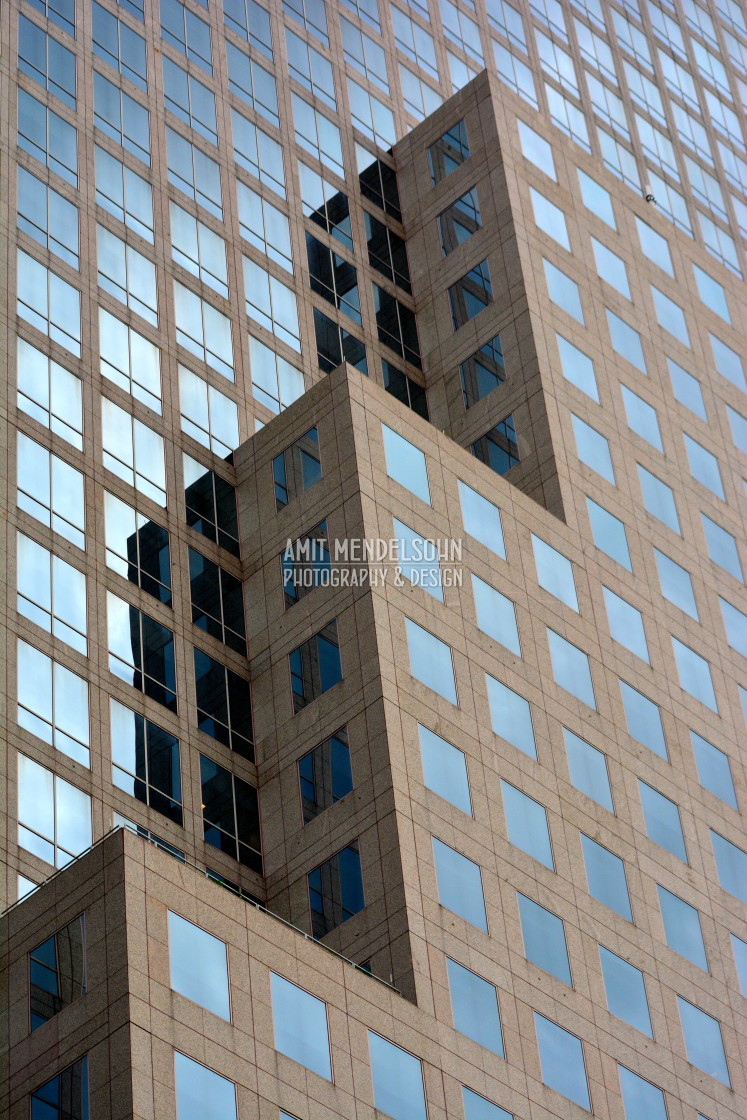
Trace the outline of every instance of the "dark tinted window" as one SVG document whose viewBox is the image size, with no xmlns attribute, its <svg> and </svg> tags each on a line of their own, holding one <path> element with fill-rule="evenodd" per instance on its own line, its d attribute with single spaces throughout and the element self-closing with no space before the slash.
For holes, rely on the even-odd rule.
<svg viewBox="0 0 747 1120">
<path fill-rule="evenodd" d="M 314 588 L 321 585 L 330 569 L 330 558 L 327 534 L 327 520 L 321 522 L 308 533 L 292 542 L 292 547 L 285 550 L 281 557 L 281 567 L 286 609 Z"/>
<path fill-rule="evenodd" d="M 32 1031 L 52 1018 L 86 991 L 84 932 L 84 919 L 82 914 L 32 950 L 29 955 L 30 991 L 30 1022 Z"/>
<path fill-rule="evenodd" d="M 248 682 L 226 667 L 196 648 L 194 654 L 196 693 L 199 729 L 252 762 L 254 758 L 250 689 Z"/>
<path fill-rule="evenodd" d="M 262 868 L 258 797 L 257 790 L 208 758 L 200 755 L 200 765 L 204 830 L 205 841 L 261 874 Z"/>
<path fill-rule="evenodd" d="M 429 419 L 426 390 L 386 360 L 382 360 L 382 369 L 385 389 L 392 395 L 425 419 Z"/>
<path fill-rule="evenodd" d="M 415 366 L 421 368 L 421 361 L 415 316 L 413 312 L 377 284 L 372 284 L 379 340 L 387 345 Z"/>
<path fill-rule="evenodd" d="M 464 399 L 465 408 L 469 408 L 484 397 L 505 380 L 505 366 L 500 336 L 496 335 L 482 346 L 459 366 Z"/>
<path fill-rule="evenodd" d="M 438 183 L 469 158 L 470 154 L 466 128 L 464 121 L 460 120 L 438 139 L 428 150 L 428 155 L 433 185 Z"/>
<path fill-rule="evenodd" d="M 364 214 L 370 265 L 408 293 L 412 292 L 405 242 L 386 225 L 365 211 Z"/>
<path fill-rule="evenodd" d="M 216 542 L 236 556 L 240 556 L 236 496 L 235 489 L 226 480 L 185 455 L 184 460 L 187 523 L 209 539 Z"/>
<path fill-rule="evenodd" d="M 332 687 L 342 679 L 342 672 L 337 634 L 336 621 L 332 620 L 324 629 L 302 644 L 289 655 L 294 712 L 299 712 L 307 705 Z"/>
<path fill-rule="evenodd" d="M 365 346 L 349 332 L 314 307 L 314 319 L 316 342 L 319 367 L 328 374 L 345 360 L 365 374 L 368 374 Z"/>
<path fill-rule="evenodd" d="M 308 875 L 308 879 L 313 935 L 317 938 L 321 938 L 365 907 L 360 859 L 357 843 L 348 846 L 318 867 Z"/>
<path fill-rule="evenodd" d="M 481 438 L 471 445 L 472 454 L 500 474 L 504 474 L 520 461 L 513 418 L 511 414 L 498 424 Z"/>
<path fill-rule="evenodd" d="M 87 1057 L 84 1056 L 44 1084 L 31 1095 L 31 1120 L 89 1120 Z"/>
<path fill-rule="evenodd" d="M 342 728 L 301 758 L 298 763 L 304 823 L 307 823 L 345 796 L 353 789 L 353 782 L 348 741 L 346 729 Z"/>
<path fill-rule="evenodd" d="M 189 564 L 193 623 L 242 654 L 246 655 L 246 644 L 242 582 L 190 547 L 189 552 Z"/>
<path fill-rule="evenodd" d="M 273 474 L 277 509 L 279 510 L 310 487 L 322 477 L 322 469 L 319 454 L 318 430 L 314 427 L 287 449 L 273 460 Z"/>
<path fill-rule="evenodd" d="M 111 742 L 114 785 L 180 825 L 184 822 L 182 816 L 179 742 L 177 738 L 139 714 L 112 700 L 111 705 Z"/>
</svg>

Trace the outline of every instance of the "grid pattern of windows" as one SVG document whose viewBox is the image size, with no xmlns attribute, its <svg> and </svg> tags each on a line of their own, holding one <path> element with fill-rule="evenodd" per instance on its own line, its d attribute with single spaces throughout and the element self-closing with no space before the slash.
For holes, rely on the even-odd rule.
<svg viewBox="0 0 747 1120">
<path fill-rule="evenodd" d="M 714 730 L 737 698 L 734 668 L 745 651 L 736 467 L 747 448 L 743 339 L 731 275 L 745 265 L 747 163 L 741 117 L 747 98 L 747 28 L 738 3 L 531 1 L 399 0 L 391 7 L 372 0 L 286 0 L 268 10 L 253 0 L 225 0 L 222 17 L 201 0 L 160 0 L 162 95 L 139 0 L 91 3 L 83 19 L 70 0 L 26 0 L 18 29 L 17 229 L 18 401 L 23 427 L 10 480 L 20 512 L 14 602 L 23 632 L 54 655 L 21 640 L 17 656 L 17 721 L 25 737 L 65 755 L 60 767 L 89 766 L 94 737 L 85 656 L 98 653 L 93 621 L 104 599 L 94 575 L 102 527 L 109 588 L 106 616 L 110 670 L 151 700 L 174 710 L 185 635 L 196 637 L 230 664 L 196 649 L 183 699 L 205 747 L 245 771 L 254 754 L 246 654 L 233 452 L 253 428 L 253 402 L 277 415 L 302 395 L 310 344 L 324 373 L 348 360 L 427 420 L 421 364 L 433 375 L 432 340 L 418 337 L 390 145 L 484 61 L 541 132 L 517 120 L 529 225 L 551 260 L 537 258 L 539 290 L 568 339 L 558 334 L 559 431 L 573 431 L 578 455 L 570 467 L 589 489 L 578 547 L 565 528 L 526 530 L 519 550 L 505 489 L 459 485 L 465 536 L 487 566 L 464 587 L 428 598 L 406 586 L 421 611 L 399 633 L 405 678 L 427 712 L 472 705 L 461 640 L 441 623 L 452 608 L 476 619 L 491 672 L 473 674 L 483 702 L 482 733 L 512 760 L 511 781 L 503 780 L 505 832 L 517 863 L 535 861 L 542 902 L 521 893 L 517 908 L 525 958 L 551 982 L 572 983 L 573 919 L 544 889 L 555 871 L 556 795 L 594 816 L 596 830 L 580 839 L 591 913 L 619 933 L 641 902 L 635 848 L 670 870 L 711 822 L 713 850 L 703 854 L 715 888 L 746 899 L 747 859 L 734 824 L 742 778 L 736 734 Z M 517 466 L 526 406 L 510 397 L 523 372 L 500 256 L 482 226 L 491 214 L 470 119 L 455 122 L 420 155 L 420 171 L 441 194 L 428 212 L 433 247 L 444 254 L 439 310 L 454 332 L 447 383 L 464 404 L 462 444 L 500 475 Z M 418 732 L 426 797 L 464 831 L 433 842 L 438 901 L 486 936 L 492 906 L 487 868 L 466 841 L 486 806 L 470 744 L 437 722 Z M 110 731 L 114 785 L 179 826 L 183 817 L 178 741 L 171 732 L 112 699 Z M 92 840 L 90 796 L 29 759 L 19 762 L 19 842 L 29 855 L 60 866 Z M 394 493 L 420 514 L 394 523 L 401 540 L 424 543 L 444 508 L 441 467 L 395 411 L 378 448 Z M 257 793 L 245 780 L 202 757 L 204 840 L 226 856 L 261 871 Z M 694 881 L 662 876 L 651 935 L 664 953 L 716 974 L 715 919 L 701 916 Z M 359 744 L 329 724 L 294 754 L 307 825 L 351 794 Z M 362 843 L 338 836 L 347 846 L 298 879 L 308 887 L 313 933 L 321 938 L 363 908 Z M 337 624 L 319 616 L 285 646 L 294 715 L 343 678 Z M 559 1006 L 557 1023 L 536 1013 L 537 1066 L 546 1087 L 590 1108 L 583 1044 Z M 598 951 L 609 1013 L 650 1036 L 658 994 L 617 935 Z M 374 1106 L 398 1120 L 425 1114 L 418 1060 L 381 1039 L 370 1041 Z M 495 985 L 450 961 L 449 988 L 455 1027 L 499 1054 L 503 1050 Z M 681 1032 L 674 1043 L 697 1069 L 728 1084 L 732 1030 L 678 994 Z M 323 474 L 318 432 L 313 427 L 272 463 L 276 511 L 290 523 Z M 619 1067 L 625 1120 L 665 1118 L 664 1091 Z M 188 1117 L 192 1085 L 212 1085 L 228 1116 L 237 1109 L 227 1080 L 188 1059 L 177 1065 L 177 1108 Z M 547 685 L 569 728 L 538 704 L 535 654 L 523 590 L 500 572 L 516 567 L 518 550 L 545 661 Z M 331 1063 L 309 1058 L 315 1042 L 275 1014 L 278 1049 L 331 1079 Z M 68 1107 L 68 1070 L 33 1093 L 35 1109 Z M 501 1108 L 465 1088 L 468 1120 L 504 1116 Z M 528 419 L 518 481 L 530 476 L 534 416 Z M 582 557 L 590 539 L 605 580 L 586 580 Z M 96 214 L 87 213 L 77 175 L 95 175 Z M 635 836 L 618 847 L 606 831 L 615 811 Z M 662 777 L 685 758 L 690 792 Z M 603 288 L 581 282 L 580 244 Z M 605 631 L 605 654 L 585 640 L 591 619 Z M 91 100 L 77 71 L 92 50 Z M 551 798 L 540 779 L 560 752 Z M 312 598 L 284 617 L 292 628 L 317 601 Z M 625 182 L 650 198 L 624 206 Z M 175 437 L 216 469 L 174 451 Z M 97 274 L 102 306 L 91 305 L 89 277 Z M 576 144 L 591 175 L 568 162 Z M 599 727 L 614 719 L 615 752 Z M 150 146 L 166 129 L 164 160 Z M 624 795 L 632 771 L 641 801 Z M 704 629 L 715 617 L 719 654 Z M 327 516 L 320 507 L 293 534 Z M 744 940 L 732 936 L 744 975 Z M 63 642 L 78 673 L 61 664 Z M 445 402 L 431 391 L 434 421 Z M 161 162 L 173 196 L 165 204 Z"/>
</svg>

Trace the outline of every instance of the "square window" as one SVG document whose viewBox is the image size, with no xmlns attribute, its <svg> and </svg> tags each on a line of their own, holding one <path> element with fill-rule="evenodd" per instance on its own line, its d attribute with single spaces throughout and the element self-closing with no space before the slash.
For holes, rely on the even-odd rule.
<svg viewBox="0 0 747 1120">
<path fill-rule="evenodd" d="M 508 837 L 510 842 L 550 869 L 555 870 L 546 809 L 536 801 L 509 783 L 502 780 L 501 784 Z"/>
<path fill-rule="evenodd" d="M 691 730 L 690 735 L 701 785 L 734 809 L 738 809 L 738 805 L 731 771 L 731 767 L 728 755 L 696 733 Z"/>
<path fill-rule="evenodd" d="M 463 752 L 424 726 L 418 724 L 418 729 L 425 786 L 464 812 L 471 816 L 472 810 L 466 757 Z"/>
<path fill-rule="evenodd" d="M 731 941 L 741 993 L 744 995 L 747 993 L 747 943 L 739 938 L 735 934 L 731 934 Z"/>
<path fill-rule="evenodd" d="M 578 284 L 549 261 L 543 259 L 547 287 L 550 300 L 583 325 L 585 323 Z"/>
<path fill-rule="evenodd" d="M 497 992 L 494 985 L 463 966 L 447 957 L 447 967 L 454 1028 L 500 1057 L 504 1057 L 503 1039 Z"/>
<path fill-rule="evenodd" d="M 85 550 L 85 484 L 84 475 L 59 457 L 54 455 L 19 431 L 17 441 L 17 476 L 19 483 L 16 495 L 17 505 L 31 516 L 80 548 Z"/>
<path fill-rule="evenodd" d="M 747 853 L 730 841 L 711 830 L 711 837 L 720 885 L 727 891 L 747 904 Z"/>
<path fill-rule="evenodd" d="M 592 236 L 591 240 L 598 276 L 613 287 L 629 300 L 632 298 L 630 290 L 625 262 L 602 243 Z"/>
<path fill-rule="evenodd" d="M 657 320 L 662 327 L 674 336 L 686 346 L 690 347 L 690 341 L 683 309 L 655 286 L 651 285 L 651 291 Z"/>
<path fill-rule="evenodd" d="M 681 996 L 677 996 L 680 1018 L 688 1061 L 698 1068 L 709 1074 L 731 1088 L 731 1084 L 723 1041 L 721 1027 L 718 1021 L 695 1006 Z"/>
<path fill-rule="evenodd" d="M 606 309 L 607 321 L 613 350 L 628 361 L 643 373 L 648 374 L 640 334 L 632 327 L 621 319 L 608 309 Z"/>
<path fill-rule="evenodd" d="M 438 224 L 442 253 L 446 256 L 466 241 L 482 227 L 481 217 L 476 188 L 471 188 L 458 198 L 444 211 L 438 215 Z"/>
<path fill-rule="evenodd" d="M 624 864 L 620 858 L 582 832 L 581 839 L 588 889 L 591 896 L 629 921 L 633 920 Z"/>
<path fill-rule="evenodd" d="M 614 210 L 611 197 L 608 191 L 578 167 L 577 169 L 582 201 L 588 209 L 613 229 L 617 228 L 614 214 Z M 576 20 L 576 27 L 586 29 L 580 22 Z"/>
<path fill-rule="evenodd" d="M 686 432 L 683 436 L 691 473 L 693 478 L 707 488 L 719 498 L 725 501 L 725 496 L 719 463 L 715 455 L 689 436 Z"/>
<path fill-rule="evenodd" d="M 246 657 L 246 638 L 244 618 L 243 590 L 241 581 L 191 547 L 189 551 L 189 570 L 192 610 L 192 623 Z"/>
<path fill-rule="evenodd" d="M 663 1091 L 624 1067 L 618 1065 L 618 1070 L 626 1120 L 667 1120 L 667 1113 Z"/>
<path fill-rule="evenodd" d="M 551 1088 L 578 1104 L 582 1108 L 591 1111 L 591 1106 L 581 1040 L 535 1011 L 534 1016 L 543 1082 Z"/>
<path fill-rule="evenodd" d="M 227 458 L 240 443 L 238 407 L 235 401 L 184 366 L 178 365 L 181 430 L 219 457 Z"/>
<path fill-rule="evenodd" d="M 382 358 L 382 369 L 384 388 L 396 399 L 400 401 L 428 421 L 429 416 L 426 391 L 423 387 L 386 360 Z"/>
<path fill-rule="evenodd" d="M 697 621 L 699 617 L 693 590 L 690 573 L 658 549 L 654 549 L 654 553 L 663 597 L 673 603 Z"/>
<path fill-rule="evenodd" d="M 184 454 L 183 463 L 187 524 L 237 557 L 240 555 L 235 489 L 220 476 L 209 470 L 204 465 Z"/>
<path fill-rule="evenodd" d="M 463 1086 L 462 1091 L 465 1120 L 513 1120 L 512 1115 L 503 1109 Z"/>
<path fill-rule="evenodd" d="M 227 950 L 225 943 L 169 909 L 168 914 L 168 935 L 171 988 L 196 1004 L 230 1022 L 231 1016 L 228 971 Z"/>
<path fill-rule="evenodd" d="M 382 430 L 387 470 L 388 475 L 429 505 L 430 495 L 425 455 L 422 451 L 392 429 L 382 423 Z"/>
<path fill-rule="evenodd" d="M 574 787 L 613 813 L 614 808 L 606 758 L 602 752 L 566 728 L 563 728 L 565 744 L 571 780 Z"/>
<path fill-rule="evenodd" d="M 75 857 L 92 846 L 91 800 L 90 796 L 20 753 L 17 755 L 18 773 L 18 845 L 56 868 L 64 867 Z"/>
<path fill-rule="evenodd" d="M 659 451 L 664 452 L 656 410 L 649 404 L 625 385 L 621 385 L 621 391 L 629 428 Z"/>
<path fill-rule="evenodd" d="M 493 731 L 518 749 L 536 759 L 537 755 L 529 702 L 502 683 L 486 673 L 486 679 Z"/>
<path fill-rule="evenodd" d="M 415 585 L 443 603 L 443 592 L 441 584 L 441 573 L 438 555 L 438 549 L 435 543 L 422 537 L 407 525 L 395 517 L 393 521 L 393 540 L 396 551 L 397 570 Z"/>
<path fill-rule="evenodd" d="M 18 88 L 18 145 L 78 189 L 77 164 L 77 129 L 24 90 Z"/>
<path fill-rule="evenodd" d="M 636 215 L 636 224 L 641 250 L 647 258 L 670 275 L 675 276 L 667 240 Z"/>
<path fill-rule="evenodd" d="M 611 457 L 609 442 L 605 436 L 574 414 L 571 414 L 572 425 L 579 459 L 611 484 L 616 485 L 615 475 Z"/>
<path fill-rule="evenodd" d="M 702 512 L 701 517 L 709 558 L 741 582 L 744 582 L 740 558 L 736 541 L 733 535 L 714 522 Z"/>
<path fill-rule="evenodd" d="M 547 198 L 534 188 L 530 186 L 529 190 L 535 223 L 537 227 L 567 250 L 571 249 L 564 212 Z"/>
<path fill-rule="evenodd" d="M 553 180 L 557 182 L 557 177 L 553 158 L 552 147 L 542 136 L 520 119 L 517 119 L 517 123 L 522 152 L 527 159 L 546 174 Z"/>
<path fill-rule="evenodd" d="M 504 382 L 506 376 L 504 359 L 500 336 L 496 335 L 482 346 L 473 354 L 459 365 L 465 409 L 469 409 Z"/>
<path fill-rule="evenodd" d="M 83 573 L 30 538 L 19 532 L 17 536 L 17 597 L 16 604 L 18 612 L 46 631 L 86 656 L 88 651 L 87 640 L 86 577 Z"/>
<path fill-rule="evenodd" d="M 650 662 L 642 615 L 638 610 L 607 587 L 602 587 L 611 637 L 646 662 Z"/>
<path fill-rule="evenodd" d="M 667 362 L 675 398 L 701 419 L 707 421 L 707 416 L 701 388 L 699 381 L 670 358 L 667 358 Z"/>
<path fill-rule="evenodd" d="M 648 1036 L 653 1037 L 650 1015 L 643 973 L 631 964 L 600 945 L 599 951 L 608 1010 L 613 1014 Z"/>
<path fill-rule="evenodd" d="M 485 546 L 491 551 L 502 558 L 506 557 L 500 510 L 493 503 L 458 479 L 458 485 L 463 524 L 466 532 Z"/>
<path fill-rule="evenodd" d="M 628 733 L 638 742 L 642 744 L 664 759 L 668 758 L 660 711 L 656 704 L 624 681 L 619 680 Z"/>
<path fill-rule="evenodd" d="M 110 671 L 136 689 L 173 711 L 177 710 L 174 643 L 173 632 L 127 602 L 108 592 L 107 597 L 108 648 Z"/>
<path fill-rule="evenodd" d="M 472 584 L 478 627 L 490 637 L 521 658 L 521 651 L 514 603 L 500 592 L 472 574 Z"/>
<path fill-rule="evenodd" d="M 276 505 L 279 510 L 303 493 L 322 477 L 322 469 L 320 458 L 318 430 L 314 427 L 287 449 L 273 459 L 273 473 L 275 488 Z"/>
<path fill-rule="evenodd" d="M 161 411 L 161 378 L 160 351 L 157 346 L 138 332 L 109 313 L 103 307 L 99 307 L 99 349 L 101 374 L 160 415 Z"/>
<path fill-rule="evenodd" d="M 699 914 L 695 908 L 657 883 L 658 896 L 667 945 L 672 949 L 706 971 L 709 971 Z"/>
<path fill-rule="evenodd" d="M 637 464 L 639 480 L 645 509 L 665 525 L 679 535 L 680 527 L 674 495 L 672 488 L 641 465 Z"/>
<path fill-rule="evenodd" d="M 586 501 L 594 545 L 628 570 L 632 572 L 632 565 L 627 540 L 627 536 L 624 523 L 597 503 L 587 496 Z"/>
<path fill-rule="evenodd" d="M 693 263 L 693 268 L 699 295 L 705 306 L 718 315 L 730 324 L 731 319 L 725 291 L 722 285 L 707 273 Z"/>
<path fill-rule="evenodd" d="M 162 436 L 106 398 L 102 396 L 102 427 L 103 461 L 105 467 L 124 481 L 162 507 L 166 507 L 165 449 L 164 440 Z"/>
<path fill-rule="evenodd" d="M 458 703 L 451 648 L 438 638 L 406 617 L 406 631 L 411 675 L 454 705 Z"/>
<path fill-rule="evenodd" d="M 183 825 L 179 742 L 175 737 L 142 716 L 110 698 L 110 726 L 112 761 L 112 780 L 115 786 L 179 825 Z"/>
<path fill-rule="evenodd" d="M 577 613 L 579 608 L 573 572 L 573 566 L 570 560 L 540 538 L 532 534 L 532 543 L 538 583 L 554 596 Z"/>
<path fill-rule="evenodd" d="M 562 372 L 565 379 L 573 384 L 593 400 L 599 402 L 599 397 L 593 360 L 557 332 L 556 337 Z"/>
<path fill-rule="evenodd" d="M 177 1120 L 193 1120 L 197 1115 L 202 1120 L 237 1120 L 236 1099 L 236 1089 L 234 1083 L 205 1066 L 176 1051 L 174 1052 Z"/>
<path fill-rule="evenodd" d="M 596 710 L 596 704 L 588 655 L 551 629 L 547 628 L 548 641 L 555 682 L 583 702 Z"/>
<path fill-rule="evenodd" d="M 82 382 L 77 376 L 19 337 L 17 341 L 17 363 L 18 407 L 81 451 L 83 446 L 83 427 Z"/>
<path fill-rule="evenodd" d="M 488 933 L 488 929 L 480 866 L 433 836 L 433 849 L 439 900 L 442 906 L 463 918 L 467 922 Z"/>
<path fill-rule="evenodd" d="M 30 1099 L 32 1120 L 50 1116 L 70 1118 L 74 1120 L 86 1120 L 89 1114 L 88 1075 L 88 1067 L 87 1056 L 84 1056 L 36 1089 L 31 1095 Z"/>
<path fill-rule="evenodd" d="M 17 223 L 18 229 L 26 233 L 73 268 L 79 269 L 79 242 L 78 235 L 79 217 L 77 207 L 57 192 L 18 165 Z"/>
<path fill-rule="evenodd" d="M 17 315 L 77 357 L 81 357 L 81 331 L 80 292 L 56 274 L 19 249 L 17 253 Z"/>
<path fill-rule="evenodd" d="M 672 637 L 672 645 L 681 688 L 693 696 L 714 712 L 719 712 L 712 680 L 710 665 L 706 659 L 676 638 Z"/>
<path fill-rule="evenodd" d="M 285 608 L 288 609 L 316 587 L 328 585 L 331 568 L 327 522 L 324 520 L 308 532 L 294 541 L 290 541 L 281 556 L 281 572 L 285 601 Z"/>
<path fill-rule="evenodd" d="M 684 862 L 688 863 L 687 855 L 678 806 L 658 791 L 639 779 L 638 784 L 647 836 L 655 842 Z"/>
<path fill-rule="evenodd" d="M 563 921 L 554 914 L 523 894 L 517 893 L 525 955 L 528 960 L 571 987 L 572 982 Z"/>
<path fill-rule="evenodd" d="M 422 1068 L 420 1060 L 372 1031 L 368 1031 L 369 1050 L 374 1091 L 374 1107 L 393 1120 L 427 1120 L 427 1116 Z"/>
</svg>

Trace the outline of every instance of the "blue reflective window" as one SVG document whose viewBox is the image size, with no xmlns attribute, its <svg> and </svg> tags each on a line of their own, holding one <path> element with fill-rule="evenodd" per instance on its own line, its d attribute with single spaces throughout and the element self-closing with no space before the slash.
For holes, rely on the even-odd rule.
<svg viewBox="0 0 747 1120">
<path fill-rule="evenodd" d="M 504 1057 L 503 1040 L 497 992 L 494 985 L 451 959 L 447 958 L 447 967 L 454 1025 L 455 1029 L 471 1038 L 500 1057 Z"/>
</svg>

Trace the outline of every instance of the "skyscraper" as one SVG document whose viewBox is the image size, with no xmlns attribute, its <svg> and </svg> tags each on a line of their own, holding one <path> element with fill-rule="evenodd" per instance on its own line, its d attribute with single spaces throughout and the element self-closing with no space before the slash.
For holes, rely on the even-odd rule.
<svg viewBox="0 0 747 1120">
<path fill-rule="evenodd" d="M 746 1112 L 747 952 L 745 488 L 747 484 L 743 259 L 747 212 L 747 23 L 734 0 L 508 4 L 505 0 L 204 0 L 14 0 L 2 9 L 2 240 L 9 294 L 0 326 L 6 369 L 5 619 L 3 1037 L 8 1069 L 0 1108 L 10 1117 L 110 1120 L 506 1119 L 735 1120 Z"/>
</svg>

